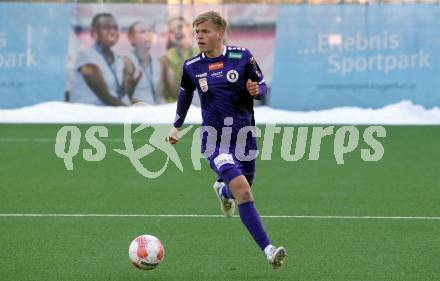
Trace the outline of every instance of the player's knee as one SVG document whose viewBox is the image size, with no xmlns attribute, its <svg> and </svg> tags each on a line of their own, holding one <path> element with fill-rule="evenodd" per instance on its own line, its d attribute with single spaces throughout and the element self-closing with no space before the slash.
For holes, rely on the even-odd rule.
<svg viewBox="0 0 440 281">
<path fill-rule="evenodd" d="M 238 204 L 245 203 L 251 201 L 253 201 L 253 198 L 250 186 L 245 176 L 241 175 L 234 177 L 232 180 L 228 181 L 228 185 L 233 193 L 236 200 L 237 200 Z"/>
<path fill-rule="evenodd" d="M 235 198 L 238 204 L 240 204 L 248 202 L 253 201 L 253 196 L 251 191 L 249 187 L 245 188 L 244 188 L 237 190 Z"/>
<path fill-rule="evenodd" d="M 251 191 L 249 190 L 245 190 L 247 191 L 242 192 L 239 197 L 238 201 L 240 202 L 238 203 L 244 203 L 248 202 L 253 201 L 253 197 Z"/>
</svg>

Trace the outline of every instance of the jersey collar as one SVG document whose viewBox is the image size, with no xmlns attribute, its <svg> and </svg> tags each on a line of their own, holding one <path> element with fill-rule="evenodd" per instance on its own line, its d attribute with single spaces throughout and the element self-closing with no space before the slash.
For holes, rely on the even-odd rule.
<svg viewBox="0 0 440 281">
<path fill-rule="evenodd" d="M 227 47 L 224 45 L 223 44 L 224 49 L 223 50 L 222 56 L 225 56 L 227 51 Z M 202 54 L 201 54 L 203 59 L 207 58 L 209 57 L 206 57 L 204 52 L 202 52 Z M 214 57 L 213 59 L 215 59 Z"/>
</svg>

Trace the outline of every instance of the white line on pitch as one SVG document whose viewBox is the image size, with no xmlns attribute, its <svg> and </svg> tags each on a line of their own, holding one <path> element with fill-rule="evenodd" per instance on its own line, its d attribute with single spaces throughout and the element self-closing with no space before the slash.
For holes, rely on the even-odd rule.
<svg viewBox="0 0 440 281">
<path fill-rule="evenodd" d="M 55 143 L 57 139 L 55 138 L 0 138 L 0 143 L 5 143 L 26 142 L 50 142 Z M 119 142 L 123 143 L 125 139 L 121 138 L 101 138 L 100 140 L 104 142 Z M 133 142 L 147 142 L 147 138 L 143 139 L 132 139 Z M 188 140 L 184 139 L 183 140 L 179 140 L 179 142 L 185 142 Z M 71 139 L 67 140 L 71 142 Z M 86 140 L 80 140 L 83 142 Z M 165 137 L 164 140 L 165 142 Z"/>
<path fill-rule="evenodd" d="M 55 143 L 57 139 L 55 138 L 0 138 L 0 142 L 51 142 Z M 101 140 L 105 142 L 122 142 L 125 140 L 121 138 L 102 138 Z M 133 141 L 142 141 L 142 139 L 133 139 Z M 71 139 L 68 140 L 71 141 Z"/>
<path fill-rule="evenodd" d="M 192 214 L 30 214 L 16 214 L 12 213 L 10 214 L 0 214 L 0 217 L 137 217 L 180 218 L 223 218 L 223 215 L 214 215 Z M 378 220 L 382 219 L 389 220 L 440 220 L 440 217 L 432 217 L 422 216 L 424 217 L 416 216 L 412 217 L 406 216 L 335 216 L 307 215 L 262 215 L 261 218 L 270 218 L 293 219 L 363 219 Z"/>
</svg>

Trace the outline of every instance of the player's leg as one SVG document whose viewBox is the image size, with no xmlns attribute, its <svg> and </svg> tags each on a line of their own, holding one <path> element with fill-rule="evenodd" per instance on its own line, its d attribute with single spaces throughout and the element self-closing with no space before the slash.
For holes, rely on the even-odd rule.
<svg viewBox="0 0 440 281">
<path fill-rule="evenodd" d="M 213 188 L 220 201 L 221 205 L 221 208 L 226 217 L 231 217 L 234 215 L 235 211 L 235 198 L 232 192 L 229 187 L 226 183 L 224 183 L 222 179 L 218 179 L 213 185 Z M 248 179 L 248 183 L 249 181 L 248 177 L 246 176 L 246 177 Z"/>
<path fill-rule="evenodd" d="M 255 160 L 247 161 L 238 161 L 236 158 L 235 161 L 236 165 L 237 163 L 237 167 L 241 169 L 242 173 L 246 178 L 250 186 L 252 186 L 253 181 L 255 174 Z M 235 198 L 232 192 L 227 184 L 223 182 L 220 175 L 218 180 L 215 184 L 218 188 L 218 192 L 220 193 L 222 197 L 229 199 L 235 199 Z"/>
<path fill-rule="evenodd" d="M 276 269 L 281 266 L 286 255 L 286 251 L 283 247 L 275 248 L 271 243 L 265 231 L 259 215 L 254 205 L 250 184 L 253 180 L 255 172 L 255 161 L 242 162 L 236 159 L 230 154 L 215 154 L 208 158 L 211 168 L 218 174 L 218 179 L 225 183 L 219 183 L 224 189 L 226 186 L 238 203 L 239 214 L 242 221 L 255 241 L 264 252 L 270 264 Z M 217 194 L 221 202 L 225 200 L 235 200 L 231 199 L 225 199 L 221 192 L 215 188 Z M 224 210 L 223 204 L 221 209 Z M 224 212 L 226 216 L 228 214 Z"/>
<path fill-rule="evenodd" d="M 223 182 L 223 180 L 219 179 L 214 183 L 214 187 L 217 191 L 221 197 L 228 199 L 235 199 L 228 185 Z"/>
<path fill-rule="evenodd" d="M 286 251 L 284 247 L 279 247 L 277 248 L 272 245 L 261 221 L 261 218 L 254 205 L 254 201 L 250 185 L 247 178 L 254 178 L 249 176 L 245 177 L 239 169 L 233 168 L 223 172 L 223 178 L 232 192 L 238 204 L 239 214 L 242 221 L 255 241 L 264 252 L 270 264 L 272 264 L 275 269 L 281 266 L 286 255 Z"/>
<path fill-rule="evenodd" d="M 253 181 L 255 172 L 255 161 L 247 161 L 239 163 L 241 164 L 241 169 L 243 174 L 246 178 L 250 186 L 252 186 Z M 229 199 L 235 199 L 235 198 L 232 192 L 229 187 L 226 183 L 224 183 L 222 179 L 218 179 L 216 183 L 214 183 L 215 188 L 216 188 L 218 193 L 224 198 Z"/>
<path fill-rule="evenodd" d="M 220 154 L 216 153 L 207 158 L 211 167 L 217 174 L 217 181 L 213 184 L 213 188 L 219 200 L 221 209 L 225 217 L 232 217 L 235 212 L 235 201 L 232 193 L 222 179 L 222 175 L 225 170 L 235 166 L 236 161 L 232 157 L 232 155 L 228 154 Z M 225 163 L 223 164 L 219 164 L 220 162 Z"/>
</svg>

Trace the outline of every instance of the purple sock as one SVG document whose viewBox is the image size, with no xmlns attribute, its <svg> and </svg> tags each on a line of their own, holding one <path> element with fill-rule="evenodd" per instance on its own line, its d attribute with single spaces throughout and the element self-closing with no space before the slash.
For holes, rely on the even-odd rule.
<svg viewBox="0 0 440 281">
<path fill-rule="evenodd" d="M 270 245 L 270 241 L 265 231 L 258 213 L 254 206 L 254 202 L 251 201 L 238 205 L 240 217 L 244 225 L 245 225 L 255 241 L 259 246 L 263 251 L 266 246 Z"/>
<path fill-rule="evenodd" d="M 225 184 L 222 189 L 221 192 L 222 196 L 228 199 L 235 199 L 230 189 L 226 183 Z"/>
</svg>

